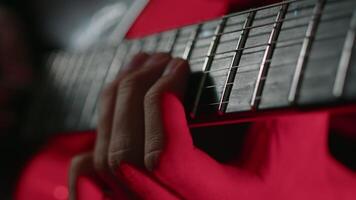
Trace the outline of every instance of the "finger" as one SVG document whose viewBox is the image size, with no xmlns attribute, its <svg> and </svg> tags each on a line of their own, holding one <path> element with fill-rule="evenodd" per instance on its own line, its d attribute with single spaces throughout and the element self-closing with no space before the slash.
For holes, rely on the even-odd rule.
<svg viewBox="0 0 356 200">
<path fill-rule="evenodd" d="M 255 194 L 258 187 L 253 182 L 257 180 L 244 172 L 237 168 L 232 168 L 227 165 L 220 164 L 213 159 L 204 152 L 194 147 L 183 106 L 180 99 L 175 95 L 171 93 L 163 93 L 158 108 L 161 113 L 157 120 L 151 120 L 152 126 L 152 130 L 147 130 L 147 134 L 152 134 L 156 133 L 163 134 L 164 138 L 164 144 L 163 148 L 156 157 L 156 162 L 153 166 L 152 173 L 157 180 L 169 188 L 174 188 L 176 193 L 184 198 L 195 199 L 236 199 L 238 196 L 231 196 L 236 193 L 241 194 L 242 199 L 246 199 L 253 198 L 251 194 Z M 160 132 L 155 130 L 153 126 L 161 126 Z M 244 188 L 242 191 L 238 188 Z M 151 160 L 146 163 L 150 164 Z"/>
<path fill-rule="evenodd" d="M 71 162 L 69 173 L 69 184 L 68 182 L 69 188 L 69 199 L 72 200 L 78 199 L 77 188 L 78 178 L 85 174 L 89 174 L 94 172 L 93 163 L 93 155 L 90 151 L 90 153 L 87 153 L 79 155 L 73 158 Z"/>
<path fill-rule="evenodd" d="M 93 164 L 93 152 L 82 154 L 77 156 L 72 160 L 69 172 L 69 200 L 87 199 L 89 198 L 85 198 L 89 196 L 93 199 L 104 199 L 104 197 L 108 197 L 115 199 L 127 199 L 126 191 L 124 187 L 118 183 L 112 180 L 106 178 L 104 179 L 96 174 Z M 100 197 L 102 198 L 94 198 L 94 196 Z M 88 192 L 89 188 L 91 190 Z"/>
<path fill-rule="evenodd" d="M 157 82 L 149 91 L 145 97 L 144 107 L 145 111 L 145 155 L 144 159 L 146 168 L 150 170 L 153 168 L 159 155 L 163 149 L 164 141 L 164 129 L 162 121 L 163 119 L 161 115 L 162 97 L 166 94 L 170 94 L 175 96 L 180 99 L 183 99 L 185 88 L 189 73 L 189 66 L 187 62 L 182 59 L 176 58 L 171 61 L 165 71 L 162 77 Z M 186 117 L 181 117 L 182 122 L 177 122 L 177 118 L 166 120 L 168 121 L 170 120 L 176 123 L 171 125 L 179 125 L 172 128 L 176 128 L 179 130 L 187 125 L 181 126 L 180 123 L 185 123 L 185 118 Z M 184 112 L 181 114 L 184 116 Z"/>
<path fill-rule="evenodd" d="M 128 164 L 123 164 L 121 165 L 120 166 L 120 177 L 122 177 L 127 185 L 128 185 L 133 192 L 138 195 L 139 199 L 153 200 L 157 199 L 166 200 L 173 200 L 180 199 L 172 192 L 171 192 L 151 177 L 138 169 L 135 168 L 135 167 Z"/>
<path fill-rule="evenodd" d="M 115 103 L 118 90 L 117 91 L 118 86 L 122 79 L 125 76 L 132 71 L 137 70 L 138 67 L 143 65 L 147 59 L 148 59 L 149 55 L 145 53 L 141 53 L 136 55 L 130 63 L 126 66 L 122 72 L 118 74 L 114 81 L 107 86 L 103 91 L 100 102 L 99 109 L 99 113 L 97 133 L 97 137 L 95 146 L 94 151 L 94 166 L 98 173 L 102 176 L 107 176 L 107 172 L 109 172 L 108 159 L 108 148 L 111 135 L 114 107 L 115 109 Z"/>
<path fill-rule="evenodd" d="M 117 167 L 122 160 L 139 166 L 143 166 L 144 125 L 143 104 L 143 98 L 147 91 L 157 80 L 163 72 L 171 57 L 167 54 L 161 53 L 152 55 L 141 69 L 129 74 L 121 81 L 118 89 L 120 93 L 117 97 L 116 102 L 114 117 L 112 134 L 109 147 L 109 164 L 112 170 L 115 171 Z"/>
</svg>

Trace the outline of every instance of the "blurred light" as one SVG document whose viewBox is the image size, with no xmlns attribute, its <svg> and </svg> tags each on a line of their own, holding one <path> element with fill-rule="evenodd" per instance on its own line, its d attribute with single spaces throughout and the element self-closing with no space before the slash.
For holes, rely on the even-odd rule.
<svg viewBox="0 0 356 200">
<path fill-rule="evenodd" d="M 55 187 L 54 191 L 53 192 L 54 197 L 59 200 L 66 200 L 68 197 L 68 191 L 67 187 L 66 187 L 62 185 Z"/>
<path fill-rule="evenodd" d="M 73 39 L 75 46 L 81 49 L 89 47 L 94 41 L 96 41 L 111 28 L 117 26 L 120 20 L 127 10 L 128 8 L 126 4 L 122 2 L 117 2 L 119 3 L 112 4 L 104 7 L 94 14 L 88 25 L 87 23 L 84 28 L 80 29 L 85 31 L 78 32 Z"/>
</svg>

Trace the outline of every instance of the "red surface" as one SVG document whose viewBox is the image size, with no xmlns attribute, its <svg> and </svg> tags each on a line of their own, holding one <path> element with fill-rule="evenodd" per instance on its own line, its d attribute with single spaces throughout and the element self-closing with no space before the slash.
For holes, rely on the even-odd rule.
<svg viewBox="0 0 356 200">
<path fill-rule="evenodd" d="M 243 150 L 242 159 L 230 165 L 219 163 L 203 152 L 193 146 L 182 105 L 174 96 L 167 94 L 162 100 L 162 113 L 166 142 L 165 149 L 160 158 L 159 163 L 151 173 L 136 168 L 128 164 L 123 164 L 118 170 L 118 175 L 139 197 L 147 199 L 230 199 L 299 199 L 356 199 L 356 173 L 349 170 L 337 162 L 329 154 L 327 146 L 327 138 L 329 122 L 329 113 L 320 112 L 269 119 L 254 123 L 249 131 Z M 33 199 L 40 200 L 54 200 L 67 199 L 67 172 L 70 160 L 74 155 L 91 149 L 95 138 L 93 132 L 61 136 L 52 139 L 26 166 L 19 181 L 16 199 L 21 200 Z M 227 1 L 181 1 L 177 0 L 167 1 L 152 0 L 150 4 L 130 31 L 129 36 L 134 37 L 165 29 L 187 24 L 221 15 L 227 10 Z M 90 179 L 82 179 L 78 182 L 81 199 L 94 200 L 105 199 L 103 194 Z"/>
</svg>

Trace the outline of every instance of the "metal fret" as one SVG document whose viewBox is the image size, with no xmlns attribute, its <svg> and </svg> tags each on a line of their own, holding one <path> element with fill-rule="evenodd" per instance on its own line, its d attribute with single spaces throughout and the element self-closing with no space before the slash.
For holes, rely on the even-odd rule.
<svg viewBox="0 0 356 200">
<path fill-rule="evenodd" d="M 192 52 L 193 49 L 196 42 L 198 36 L 201 29 L 201 25 L 200 23 L 192 33 L 190 36 L 189 40 L 184 50 L 184 52 L 182 56 L 183 59 L 189 60 L 191 56 Z"/>
<path fill-rule="evenodd" d="M 288 4 L 284 4 L 281 8 L 277 16 L 276 21 L 277 21 L 272 30 L 263 58 L 259 71 L 254 89 L 251 100 L 251 106 L 252 110 L 253 110 L 257 109 L 261 96 L 261 95 L 264 85 L 265 80 L 273 53 L 278 36 L 282 26 L 282 22 L 278 22 L 278 21 L 283 20 L 288 9 Z"/>
<path fill-rule="evenodd" d="M 318 96 L 317 103 L 323 103 L 328 95 L 341 97 L 348 101 L 349 88 L 353 93 L 355 84 L 349 82 L 353 77 L 354 55 L 351 56 L 351 50 L 355 51 L 355 12 L 349 29 L 352 6 L 339 6 L 342 1 L 334 0 L 313 1 L 307 0 L 291 0 L 226 16 L 220 19 L 202 23 L 177 30 L 173 30 L 135 40 L 127 40 L 123 43 L 131 45 L 125 49 L 120 44 L 110 65 L 106 63 L 92 64 L 100 58 L 101 52 L 88 51 L 83 54 L 87 58 L 82 61 L 76 56 L 76 65 L 83 64 L 76 68 L 68 67 L 68 58 L 72 53 L 63 53 L 58 56 L 54 64 L 59 66 L 52 66 L 50 82 L 44 85 L 43 100 L 36 103 L 36 108 L 41 110 L 37 118 L 30 115 L 36 122 L 36 134 L 48 126 L 51 130 L 60 131 L 64 129 L 84 129 L 95 128 L 98 116 L 97 107 L 100 91 L 105 83 L 112 81 L 121 67 L 131 60 L 132 55 L 140 51 L 148 51 L 153 52 L 161 50 L 182 57 L 190 62 L 192 71 L 202 74 L 194 100 L 191 114 L 192 118 L 197 114 L 210 114 L 210 111 L 224 113 L 248 111 L 252 109 L 266 109 L 289 106 L 289 102 L 295 102 L 298 95 L 297 105 L 304 105 L 302 99 Z M 326 95 L 322 96 L 313 91 L 322 91 L 309 86 L 315 82 L 321 85 L 328 85 Z M 333 49 L 326 56 L 329 60 L 320 57 L 326 53 L 319 48 L 328 47 L 327 42 L 331 44 L 339 44 L 337 50 Z M 332 61 L 333 70 L 337 69 L 337 75 L 324 73 L 327 69 L 320 71 L 321 67 L 325 66 Z M 338 34 L 332 34 L 335 30 L 325 31 L 334 23 L 343 24 L 336 29 Z M 337 6 L 336 12 L 332 12 L 327 8 L 333 8 Z M 216 96 L 209 99 L 210 91 Z M 96 60 L 91 54 L 99 55 Z M 324 84 L 326 80 L 331 80 L 329 84 Z M 294 85 L 290 86 L 292 76 Z M 64 98 L 58 101 L 58 95 Z M 67 109 L 61 111 L 62 106 Z M 290 90 L 295 87 L 294 93 Z M 247 19 L 245 13 L 250 15 Z M 320 63 L 319 68 L 314 67 Z"/>
<path fill-rule="evenodd" d="M 215 34 L 217 35 L 214 36 L 209 48 L 208 52 L 207 57 L 204 62 L 204 64 L 202 70 L 203 72 L 209 70 L 212 62 L 214 58 L 208 55 L 214 54 L 217 48 L 218 42 L 219 44 L 220 36 L 216 34 L 218 34 L 222 32 L 226 23 L 227 19 L 228 18 L 223 18 L 220 23 L 217 27 L 215 31 Z M 205 72 L 202 76 L 198 86 L 198 91 L 194 101 L 193 106 L 191 113 L 191 117 L 195 117 L 198 107 L 202 93 L 205 82 L 207 78 L 207 74 Z"/>
<path fill-rule="evenodd" d="M 65 115 L 66 111 L 68 110 L 65 108 L 67 101 L 71 98 L 71 94 L 68 92 L 71 91 L 73 87 L 71 80 L 74 82 L 76 77 L 72 77 L 77 72 L 75 72 L 80 66 L 77 65 L 78 60 L 76 54 L 69 54 L 69 58 L 67 58 L 67 61 L 65 66 L 63 66 L 67 69 L 65 73 L 60 81 L 57 85 L 59 87 L 58 91 L 56 98 L 51 100 L 54 101 L 58 104 L 56 106 L 51 108 L 51 115 L 47 117 L 48 122 L 47 124 L 46 131 L 48 132 L 57 131 L 59 130 L 55 130 L 57 123 L 58 119 L 61 119 L 61 116 Z M 63 98 L 57 98 L 59 97 L 57 96 L 61 97 Z"/>
<path fill-rule="evenodd" d="M 180 30 L 178 29 L 174 31 L 174 35 L 172 40 L 168 42 L 170 43 L 169 46 L 169 51 L 168 51 L 170 55 L 172 53 L 177 40 L 180 33 Z"/>
<path fill-rule="evenodd" d="M 308 56 L 315 36 L 321 16 L 322 11 L 325 4 L 325 0 L 319 0 L 316 4 L 314 9 L 312 18 L 310 22 L 309 23 L 305 39 L 304 39 L 302 48 L 298 59 L 297 65 L 295 69 L 294 76 L 293 76 L 291 88 L 289 92 L 288 101 L 293 104 L 295 103 L 297 95 L 300 85 L 300 81 L 302 76 L 303 70 L 308 60 Z"/>
<path fill-rule="evenodd" d="M 88 94 L 91 81 L 89 78 L 93 73 L 94 67 L 93 62 L 95 61 L 95 57 L 97 54 L 97 49 L 92 52 L 90 52 L 89 56 L 86 61 L 87 65 L 83 65 L 82 68 L 83 72 L 81 77 L 77 80 L 76 84 L 77 92 L 67 104 L 70 111 L 65 117 L 64 128 L 66 129 L 70 127 L 74 127 L 76 126 L 80 116 L 80 111 L 81 111 L 84 104 L 86 98 Z"/>
<path fill-rule="evenodd" d="M 339 64 L 339 65 L 333 89 L 333 93 L 335 97 L 340 97 L 343 95 L 344 91 L 345 80 L 346 80 L 348 70 L 350 66 L 351 58 L 352 54 L 352 50 L 355 44 L 356 30 L 356 12 L 355 10 L 353 14 L 351 20 L 350 27 L 346 36 L 346 37 L 342 54 Z"/>
<path fill-rule="evenodd" d="M 53 119 L 58 116 L 52 114 L 58 112 L 60 109 L 61 103 L 59 98 L 58 97 L 62 95 L 64 91 L 65 85 L 65 75 L 72 70 L 68 65 L 72 56 L 70 53 L 63 53 L 63 57 L 59 60 L 59 63 L 56 69 L 53 70 L 54 76 L 52 88 L 48 86 L 48 92 L 45 99 L 42 112 L 43 117 L 44 117 L 41 125 L 42 130 L 46 133 L 48 133 L 52 132 L 54 127 L 52 126 L 53 122 Z M 55 107 L 52 105 L 56 105 Z"/>
<path fill-rule="evenodd" d="M 143 39 L 142 39 L 144 44 L 143 45 L 142 51 L 147 52 L 154 52 L 154 51 L 157 46 L 157 45 L 159 38 L 159 34 L 154 34 L 156 35 L 149 36 Z"/>
<path fill-rule="evenodd" d="M 100 92 L 103 86 L 105 77 L 106 76 L 113 59 L 113 52 L 107 49 L 105 53 L 105 51 L 100 54 L 100 61 L 101 62 L 97 63 L 96 69 L 97 68 L 95 73 L 94 78 L 87 96 L 84 102 L 84 106 L 81 112 L 80 119 L 78 125 L 77 125 L 79 129 L 83 129 L 90 121 L 92 115 L 96 106 L 97 100 L 100 94 Z"/>
<path fill-rule="evenodd" d="M 250 27 L 252 25 L 256 12 L 251 12 L 247 17 L 244 23 L 243 27 L 244 31 L 241 32 L 235 51 L 232 61 L 231 65 L 229 67 L 227 78 L 225 82 L 224 87 L 220 101 L 219 105 L 218 110 L 223 113 L 226 111 L 227 105 L 228 104 L 222 103 L 228 101 L 229 99 L 233 84 L 229 84 L 234 81 L 238 68 L 233 66 L 238 66 L 239 63 L 246 43 L 249 32 L 250 29 L 246 29 L 246 27 Z"/>
<path fill-rule="evenodd" d="M 156 48 L 155 51 L 162 52 L 164 52 L 171 53 L 172 47 L 173 47 L 179 33 L 179 31 L 177 30 L 172 30 L 170 31 L 164 32 L 160 34 L 159 33 L 160 38 Z"/>
<path fill-rule="evenodd" d="M 126 42 L 122 42 L 116 50 L 115 55 L 106 73 L 105 78 L 104 84 L 101 87 L 102 90 L 103 86 L 113 80 L 114 79 L 109 77 L 116 77 L 117 73 L 122 69 L 124 62 L 124 61 L 128 55 L 128 51 L 130 48 L 131 43 Z M 98 116 L 98 112 L 99 96 L 97 96 L 95 100 L 94 111 L 91 117 L 89 126 L 90 128 L 94 128 L 96 124 Z"/>
<path fill-rule="evenodd" d="M 289 4 L 295 2 L 299 2 L 306 1 L 308 0 L 284 0 L 284 1 L 268 5 L 257 8 L 253 8 L 248 10 L 236 13 L 234 13 L 224 16 L 225 18 L 229 18 L 240 15 L 253 12 L 257 12 L 257 11 L 270 8 L 283 5 L 285 4 Z"/>
<path fill-rule="evenodd" d="M 110 65 L 106 75 L 105 74 L 105 79 L 104 83 L 106 84 L 112 81 L 116 76 L 116 75 L 121 68 L 122 68 L 125 58 L 128 53 L 129 48 L 130 50 L 130 44 L 132 43 L 124 42 L 118 46 L 116 50 L 115 55 Z"/>
</svg>

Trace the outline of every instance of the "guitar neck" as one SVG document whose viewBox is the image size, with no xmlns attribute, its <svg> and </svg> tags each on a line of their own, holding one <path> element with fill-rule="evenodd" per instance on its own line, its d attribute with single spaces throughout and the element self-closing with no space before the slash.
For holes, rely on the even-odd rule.
<svg viewBox="0 0 356 200">
<path fill-rule="evenodd" d="M 356 0 L 293 0 L 224 16 L 218 19 L 164 32 L 138 39 L 128 40 L 112 47 L 97 47 L 84 52 L 55 52 L 50 57 L 47 69 L 47 82 L 40 88 L 30 114 L 29 124 L 47 132 L 66 130 L 91 129 L 96 126 L 98 97 L 104 85 L 113 80 L 120 67 L 129 61 L 133 55 L 141 51 L 152 52 L 168 52 L 177 57 L 181 57 L 189 61 L 192 73 L 197 75 L 190 88 L 195 88 L 186 106 L 191 118 L 191 123 L 222 120 L 226 116 L 236 113 L 257 112 L 272 109 L 313 105 L 333 104 L 338 102 L 353 101 L 356 97 L 356 52 L 355 47 L 356 15 Z"/>
</svg>

